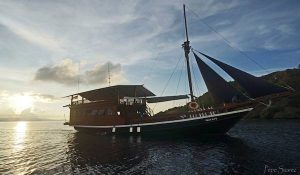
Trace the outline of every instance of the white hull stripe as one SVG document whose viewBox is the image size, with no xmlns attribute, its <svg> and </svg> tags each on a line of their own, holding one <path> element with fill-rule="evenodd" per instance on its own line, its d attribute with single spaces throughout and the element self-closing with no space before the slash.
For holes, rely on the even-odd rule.
<svg viewBox="0 0 300 175">
<path fill-rule="evenodd" d="M 126 125 L 117 125 L 105 126 L 101 126 L 83 125 L 70 125 L 72 126 L 80 128 L 116 128 L 131 127 L 140 126 L 157 125 L 173 123 L 176 123 L 188 121 L 203 119 L 215 117 L 222 116 L 226 115 L 239 113 L 244 112 L 250 111 L 254 108 L 248 108 L 246 109 L 245 109 L 234 111 L 223 113 L 216 114 L 212 115 L 208 115 L 204 117 L 197 117 L 185 119 L 182 119 L 170 121 L 155 122 L 149 123 L 136 124 Z"/>
</svg>

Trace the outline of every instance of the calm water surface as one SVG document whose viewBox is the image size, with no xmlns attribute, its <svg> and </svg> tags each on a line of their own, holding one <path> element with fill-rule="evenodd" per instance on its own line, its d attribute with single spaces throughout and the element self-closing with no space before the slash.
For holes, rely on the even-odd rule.
<svg viewBox="0 0 300 175">
<path fill-rule="evenodd" d="M 62 122 L 0 122 L 0 174 L 171 174 L 263 174 L 266 168 L 278 169 L 279 167 L 287 169 L 297 169 L 297 174 L 299 174 L 300 169 L 300 121 L 294 120 L 277 120 L 273 121 L 243 121 L 239 123 L 226 135 L 221 137 L 207 138 L 158 138 L 140 137 L 136 136 L 132 137 L 124 137 L 91 135 L 78 133 L 70 127 L 62 125 Z"/>
</svg>

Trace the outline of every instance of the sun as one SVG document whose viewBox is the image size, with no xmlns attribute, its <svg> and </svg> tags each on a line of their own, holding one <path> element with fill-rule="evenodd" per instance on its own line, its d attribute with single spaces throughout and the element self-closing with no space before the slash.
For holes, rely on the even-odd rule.
<svg viewBox="0 0 300 175">
<path fill-rule="evenodd" d="M 29 95 L 24 94 L 22 95 L 15 95 L 11 97 L 10 98 L 10 105 L 14 110 L 16 114 L 21 114 L 25 109 L 32 108 L 33 106 L 33 98 Z"/>
</svg>

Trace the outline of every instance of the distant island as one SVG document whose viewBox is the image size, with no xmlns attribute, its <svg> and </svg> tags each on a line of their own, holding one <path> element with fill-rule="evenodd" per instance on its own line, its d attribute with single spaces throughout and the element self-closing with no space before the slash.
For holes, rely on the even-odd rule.
<svg viewBox="0 0 300 175">
<path fill-rule="evenodd" d="M 13 117 L 0 117 L 0 122 L 11 122 L 26 121 L 62 121 L 64 120 L 52 119 L 46 118 L 30 117 L 22 117 L 24 116 L 20 117 L 15 116 Z"/>
<path fill-rule="evenodd" d="M 22 118 L 14 117 L 7 117 L 3 118 L 5 117 L 1 118 L 0 116 L 0 122 L 9 122 L 24 121 L 64 121 L 62 120 L 47 119 L 37 118 L 24 118 L 20 117 Z"/>
<path fill-rule="evenodd" d="M 262 76 L 262 78 L 268 81 L 278 85 L 292 87 L 295 91 L 299 92 L 294 95 L 275 100 L 272 100 L 272 106 L 267 108 L 266 106 L 258 103 L 254 110 L 246 115 L 244 119 L 300 119 L 300 68 L 295 68 L 293 69 L 289 69 L 281 71 L 278 71 Z M 214 104 L 213 100 L 210 94 L 207 92 L 195 100 L 202 106 L 208 107 Z M 185 106 L 182 106 L 169 109 L 162 112 L 168 112 L 172 113 L 174 111 L 182 110 L 187 108 L 186 104 Z M 236 82 L 231 82 L 233 86 L 234 86 L 243 91 Z"/>
</svg>

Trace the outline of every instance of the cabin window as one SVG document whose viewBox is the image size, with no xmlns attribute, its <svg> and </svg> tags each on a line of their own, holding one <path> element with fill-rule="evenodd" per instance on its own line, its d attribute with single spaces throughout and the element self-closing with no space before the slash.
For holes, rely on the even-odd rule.
<svg viewBox="0 0 300 175">
<path fill-rule="evenodd" d="M 96 116 L 98 111 L 96 110 L 92 110 L 91 114 L 92 116 Z"/>
<path fill-rule="evenodd" d="M 85 112 L 83 111 L 78 111 L 78 116 L 80 117 L 84 117 L 85 116 Z"/>
<path fill-rule="evenodd" d="M 71 114 L 72 117 L 75 117 L 76 115 L 76 111 L 72 111 Z"/>
<path fill-rule="evenodd" d="M 85 113 L 84 115 L 84 111 L 79 111 L 78 113 L 79 117 L 84 117 Z"/>
<path fill-rule="evenodd" d="M 103 116 L 105 114 L 105 110 L 103 109 L 99 109 L 101 110 L 98 110 L 97 116 Z"/>
<path fill-rule="evenodd" d="M 107 115 L 114 115 L 112 110 L 109 108 L 108 107 L 106 111 Z"/>
<path fill-rule="evenodd" d="M 85 111 L 85 116 L 89 116 L 92 115 L 92 110 L 89 109 Z"/>
<path fill-rule="evenodd" d="M 98 109 L 92 109 L 94 110 L 90 109 L 85 111 L 85 114 L 85 115 L 90 116 L 103 116 L 112 115 L 116 115 L 116 114 L 112 109 L 108 108 L 106 109 L 100 109 L 96 110 Z M 120 115 L 120 111 L 119 114 L 117 115 Z M 83 116 L 84 114 L 84 113 L 82 114 Z"/>
<path fill-rule="evenodd" d="M 87 116 L 91 115 L 92 111 L 93 110 L 86 110 L 86 114 Z"/>
<path fill-rule="evenodd" d="M 74 110 L 74 116 L 79 117 L 79 112 L 76 110 Z"/>
</svg>

